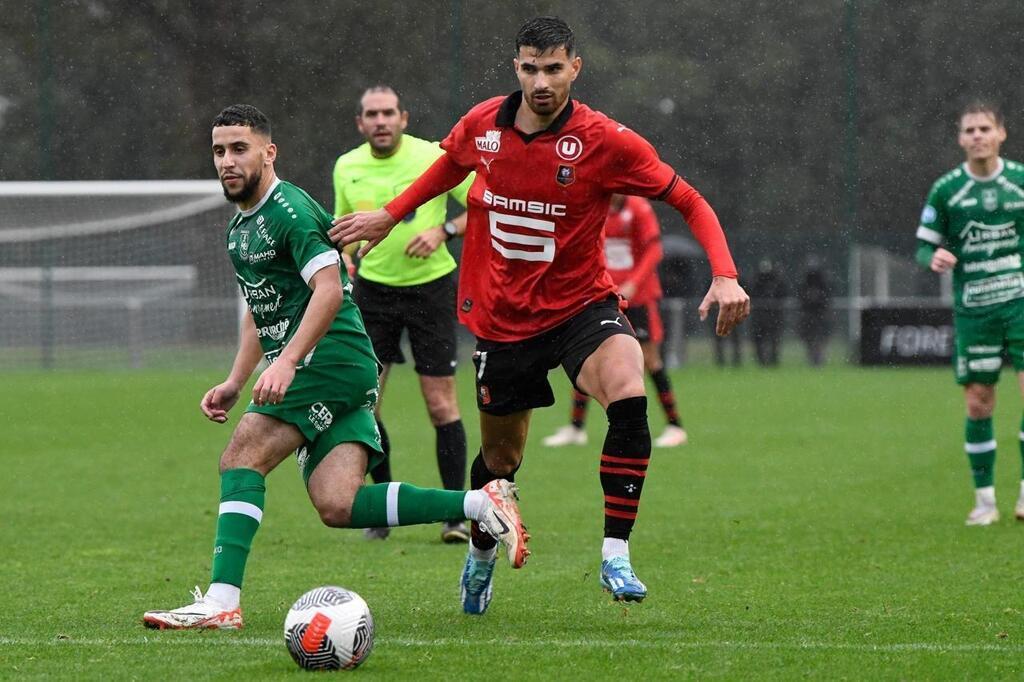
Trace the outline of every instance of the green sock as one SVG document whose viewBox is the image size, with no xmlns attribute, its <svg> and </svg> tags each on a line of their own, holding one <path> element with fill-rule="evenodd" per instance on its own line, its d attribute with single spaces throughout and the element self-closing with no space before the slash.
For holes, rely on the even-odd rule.
<svg viewBox="0 0 1024 682">
<path fill-rule="evenodd" d="M 992 418 L 975 420 L 968 418 L 966 422 L 965 435 L 965 447 L 972 471 L 975 487 L 979 488 L 993 485 L 993 473 L 996 454 L 996 442 L 993 437 Z"/>
<path fill-rule="evenodd" d="M 352 507 L 350 528 L 368 528 L 390 526 L 403 526 L 447 521 L 452 522 L 465 520 L 464 503 L 466 492 L 424 488 L 419 488 L 406 483 L 392 482 L 362 486 L 357 492 Z"/>
<path fill-rule="evenodd" d="M 224 583 L 241 587 L 246 563 L 253 539 L 261 522 L 265 500 L 265 479 L 259 472 L 250 469 L 238 468 L 225 471 L 221 476 L 221 494 L 212 569 L 212 583 Z"/>
</svg>

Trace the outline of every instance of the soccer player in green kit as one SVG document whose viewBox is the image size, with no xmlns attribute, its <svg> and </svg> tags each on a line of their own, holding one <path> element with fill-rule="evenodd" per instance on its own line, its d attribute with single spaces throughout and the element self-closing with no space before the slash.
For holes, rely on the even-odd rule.
<svg viewBox="0 0 1024 682">
<path fill-rule="evenodd" d="M 929 193 L 916 234 L 918 240 L 917 261 L 937 273 L 952 271 L 954 286 L 954 322 L 956 333 L 954 364 L 957 383 L 965 387 L 966 410 L 965 447 L 973 476 L 975 489 L 975 505 L 965 521 L 968 526 L 987 526 L 999 520 L 993 481 L 996 446 L 992 422 L 996 389 L 1004 353 L 1008 353 L 1024 393 L 1024 268 L 1022 264 L 1021 228 L 1024 221 L 1024 165 L 999 157 L 1000 146 L 1006 138 L 1003 116 L 996 106 L 977 102 L 966 107 L 960 116 L 958 140 L 966 155 L 966 162 L 939 178 Z M 1024 520 L 1024 480 L 1014 513 L 1018 519 Z M 1022 422 L 1019 447 L 1024 461 L 1024 426 Z"/>
<path fill-rule="evenodd" d="M 436 459 L 444 489 L 462 490 L 466 474 L 466 436 L 459 410 L 454 375 L 456 365 L 455 262 L 444 243 L 465 231 L 465 213 L 446 222 L 448 196 L 465 206 L 467 192 L 474 179 L 472 175 L 449 192 L 434 198 L 408 215 L 380 245 L 361 260 L 353 294 L 377 356 L 384 367 L 380 379 L 381 392 L 375 414 L 385 456 L 369 473 L 375 483 L 391 481 L 389 437 L 381 419 L 381 402 L 391 365 L 406 361 L 400 346 L 403 330 L 407 330 L 422 394 L 435 432 Z M 391 86 L 379 85 L 367 89 L 360 98 L 355 124 L 367 142 L 338 157 L 333 171 L 336 217 L 358 210 L 375 210 L 385 205 L 416 179 L 443 153 L 439 145 L 405 133 L 409 118 L 397 92 Z M 470 532 L 463 522 L 442 525 L 441 537 L 444 542 L 468 542 Z M 364 531 L 369 539 L 387 538 L 389 528 L 371 528 Z"/>
<path fill-rule="evenodd" d="M 418 488 L 398 482 L 364 486 L 367 469 L 383 455 L 372 411 L 378 391 L 378 365 L 359 313 L 347 294 L 352 289 L 338 254 L 326 235 L 333 218 L 303 190 L 275 176 L 276 151 L 268 119 L 252 105 L 231 105 L 214 118 L 212 136 L 213 160 L 226 196 L 240 209 L 227 226 L 226 247 L 247 305 L 238 352 L 227 380 L 207 391 L 199 406 L 208 419 L 223 424 L 261 358 L 270 363 L 255 382 L 252 398 L 220 460 L 221 492 L 210 586 L 204 595 L 197 586 L 193 603 L 174 610 L 145 612 L 142 620 L 147 627 L 161 629 L 241 629 L 240 591 L 247 558 L 264 513 L 265 477 L 294 451 L 310 498 L 325 526 L 360 528 L 405 525 L 474 519 L 505 544 L 514 568 L 525 563 L 527 536 L 519 518 L 514 486 L 501 481 L 470 492 Z"/>
</svg>

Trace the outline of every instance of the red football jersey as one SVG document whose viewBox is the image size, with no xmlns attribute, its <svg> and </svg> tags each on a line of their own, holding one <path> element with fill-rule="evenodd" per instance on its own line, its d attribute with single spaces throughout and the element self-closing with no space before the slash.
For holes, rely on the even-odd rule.
<svg viewBox="0 0 1024 682">
<path fill-rule="evenodd" d="M 616 286 L 628 281 L 633 281 L 636 287 L 635 294 L 629 298 L 630 305 L 642 305 L 661 298 L 662 292 L 656 268 L 662 256 L 660 240 L 660 226 L 652 207 L 646 199 L 635 196 L 627 196 L 620 210 L 610 210 L 605 225 L 605 251 L 607 268 Z"/>
<path fill-rule="evenodd" d="M 468 196 L 468 221 L 462 253 L 458 303 L 460 320 L 478 337 L 503 343 L 532 337 L 560 324 L 591 303 L 614 294 L 615 286 L 605 266 L 603 231 L 612 192 L 655 198 L 668 192 L 677 176 L 645 139 L 602 114 L 572 99 L 548 129 L 528 136 L 513 126 L 523 93 L 517 92 L 510 96 L 490 99 L 474 107 L 460 120 L 441 144 L 453 162 L 477 174 Z"/>
</svg>

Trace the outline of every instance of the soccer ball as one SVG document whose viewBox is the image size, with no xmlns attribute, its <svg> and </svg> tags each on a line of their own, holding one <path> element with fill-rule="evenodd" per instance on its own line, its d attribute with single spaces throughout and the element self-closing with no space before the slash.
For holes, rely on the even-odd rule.
<svg viewBox="0 0 1024 682">
<path fill-rule="evenodd" d="M 311 670 L 327 670 L 352 669 L 360 665 L 369 655 L 373 646 L 374 626 L 372 615 L 365 601 L 356 592 L 333 586 L 326 586 L 313 589 L 304 594 L 293 604 L 285 620 L 284 633 L 286 644 L 292 657 L 300 667 Z"/>
</svg>

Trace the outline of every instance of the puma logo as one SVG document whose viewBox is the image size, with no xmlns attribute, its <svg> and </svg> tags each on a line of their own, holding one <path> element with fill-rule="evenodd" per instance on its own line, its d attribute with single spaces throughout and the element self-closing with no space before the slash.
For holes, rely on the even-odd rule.
<svg viewBox="0 0 1024 682">
<path fill-rule="evenodd" d="M 620 327 L 622 326 L 622 325 L 618 317 L 613 320 L 604 320 L 600 321 L 600 325 L 610 324 L 614 324 Z"/>
</svg>

